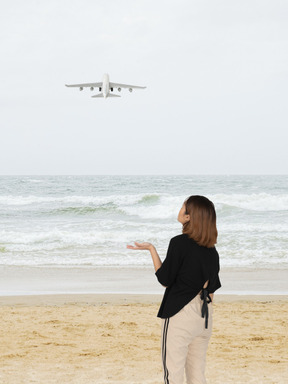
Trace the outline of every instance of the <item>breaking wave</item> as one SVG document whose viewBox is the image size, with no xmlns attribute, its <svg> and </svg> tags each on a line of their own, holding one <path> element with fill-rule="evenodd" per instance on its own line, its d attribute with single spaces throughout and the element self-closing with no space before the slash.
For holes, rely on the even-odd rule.
<svg viewBox="0 0 288 384">
<path fill-rule="evenodd" d="M 227 187 L 227 178 L 203 178 L 198 182 L 195 177 L 192 184 L 188 177 L 180 184 L 173 184 L 173 178 L 163 176 L 156 179 L 146 178 L 145 184 L 139 177 L 124 178 L 125 183 L 121 183 L 121 179 L 105 178 L 97 184 L 95 178 L 45 179 L 38 177 L 18 183 L 17 178 L 9 183 L 6 178 L 0 190 L 0 264 L 7 265 L 140 265 L 150 265 L 150 258 L 142 253 L 127 253 L 126 244 L 135 241 L 149 241 L 155 244 L 160 254 L 164 258 L 170 238 L 181 232 L 181 226 L 177 221 L 178 212 L 183 202 L 189 196 L 183 192 L 191 191 L 195 194 L 204 194 L 214 202 L 216 208 L 219 234 L 217 248 L 221 256 L 221 266 L 272 266 L 287 265 L 288 201 L 288 193 L 283 181 L 281 189 L 274 187 L 278 183 L 275 177 L 261 187 L 264 178 L 259 179 L 256 187 L 253 178 L 242 178 L 242 189 L 232 179 Z"/>
</svg>

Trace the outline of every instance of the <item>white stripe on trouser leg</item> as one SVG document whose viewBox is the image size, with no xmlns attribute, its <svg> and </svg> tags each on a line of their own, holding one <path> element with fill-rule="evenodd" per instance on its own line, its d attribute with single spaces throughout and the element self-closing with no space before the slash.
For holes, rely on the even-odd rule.
<svg viewBox="0 0 288 384">
<path fill-rule="evenodd" d="M 166 363 L 167 343 L 167 335 L 169 322 L 169 318 L 166 318 L 164 322 L 162 332 L 162 358 L 163 366 L 164 380 L 164 384 L 169 384 L 169 377 L 168 379 L 169 374 Z"/>
</svg>

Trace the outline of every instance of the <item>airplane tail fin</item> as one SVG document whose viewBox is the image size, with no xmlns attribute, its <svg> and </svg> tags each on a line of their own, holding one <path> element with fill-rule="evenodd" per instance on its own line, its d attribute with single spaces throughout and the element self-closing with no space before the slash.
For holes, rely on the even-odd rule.
<svg viewBox="0 0 288 384">
<path fill-rule="evenodd" d="M 99 93 L 101 94 L 97 94 L 90 97 L 94 98 L 102 98 L 104 97 L 103 93 Z M 107 98 L 110 97 L 121 97 L 121 96 L 116 94 L 108 93 Z"/>
</svg>

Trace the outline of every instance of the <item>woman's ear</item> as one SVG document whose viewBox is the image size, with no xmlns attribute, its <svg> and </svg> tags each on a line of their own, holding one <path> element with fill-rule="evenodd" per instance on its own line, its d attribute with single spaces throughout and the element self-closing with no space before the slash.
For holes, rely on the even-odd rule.
<svg viewBox="0 0 288 384">
<path fill-rule="evenodd" d="M 189 214 L 185 214 L 185 222 L 189 222 L 190 220 L 190 215 Z"/>
</svg>

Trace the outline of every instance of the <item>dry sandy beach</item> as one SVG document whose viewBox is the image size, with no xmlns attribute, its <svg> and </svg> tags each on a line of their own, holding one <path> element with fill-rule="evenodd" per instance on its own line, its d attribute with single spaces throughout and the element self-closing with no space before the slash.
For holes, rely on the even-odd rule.
<svg viewBox="0 0 288 384">
<path fill-rule="evenodd" d="M 6 296 L 0 297 L 0 308 L 2 323 L 0 334 L 0 384 L 40 383 L 68 383 L 87 384 L 92 383 L 159 384 L 163 382 L 162 377 L 160 354 L 160 320 L 156 317 L 161 295 L 133 295 L 85 294 L 79 295 Z M 214 310 L 214 332 L 210 343 L 207 361 L 207 384 L 250 383 L 284 384 L 288 382 L 288 358 L 287 354 L 288 336 L 287 328 L 288 312 L 288 296 L 232 296 L 220 295 L 215 297 Z"/>
</svg>

